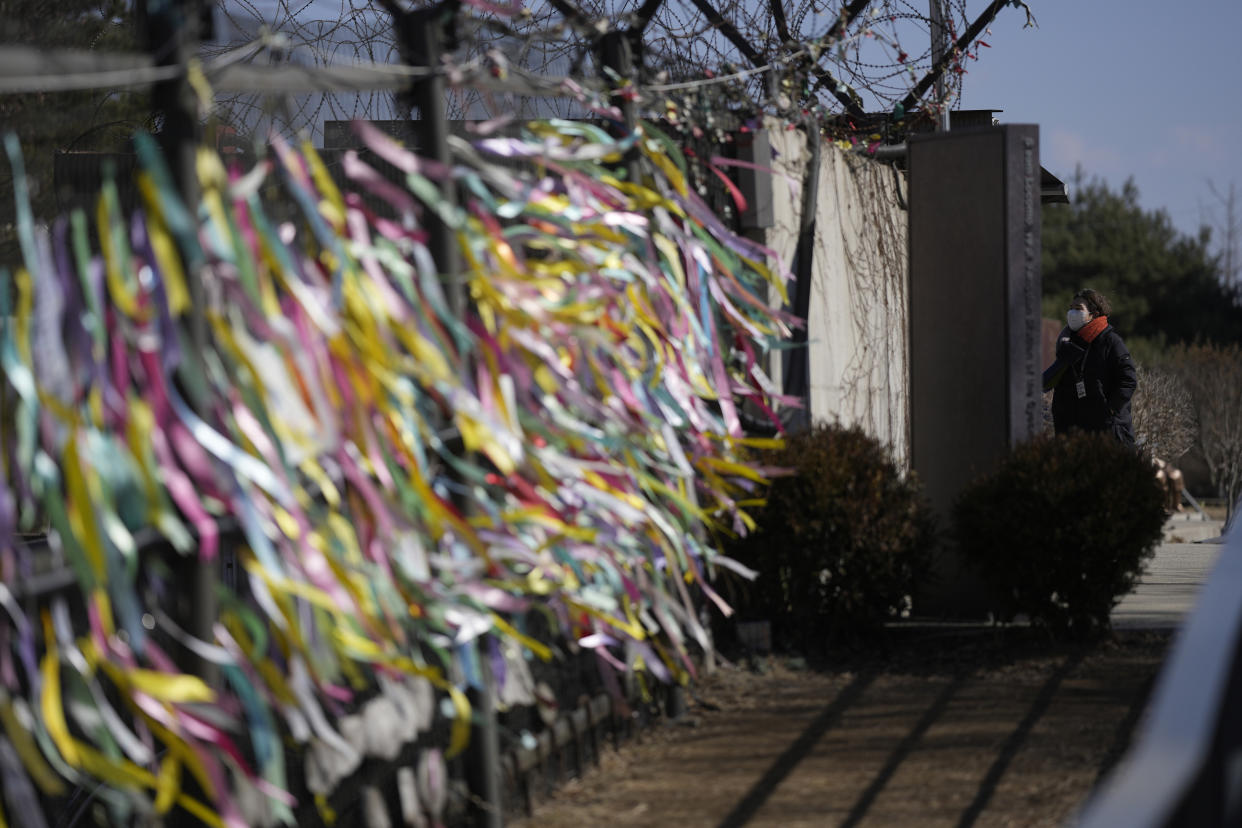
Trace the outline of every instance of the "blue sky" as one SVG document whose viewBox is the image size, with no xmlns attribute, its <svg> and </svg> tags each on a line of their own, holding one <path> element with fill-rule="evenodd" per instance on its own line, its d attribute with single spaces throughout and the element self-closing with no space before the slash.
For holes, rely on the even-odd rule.
<svg viewBox="0 0 1242 828">
<path fill-rule="evenodd" d="M 1205 209 L 1214 203 L 1206 181 L 1212 179 L 1223 193 L 1233 180 L 1242 194 L 1242 48 L 1242 0 L 1184 0 L 1180 3 L 1128 0 L 1028 0 L 1039 27 L 1023 30 L 1024 12 L 1005 6 L 982 39 L 989 43 L 964 78 L 960 109 L 1002 109 L 1001 122 L 1040 125 L 1042 165 L 1068 182 L 1077 164 L 1116 187 L 1133 175 L 1145 209 L 1164 208 L 1182 232 L 1196 233 Z M 967 7 L 973 18 L 987 6 L 986 1 L 970 0 Z"/>
</svg>

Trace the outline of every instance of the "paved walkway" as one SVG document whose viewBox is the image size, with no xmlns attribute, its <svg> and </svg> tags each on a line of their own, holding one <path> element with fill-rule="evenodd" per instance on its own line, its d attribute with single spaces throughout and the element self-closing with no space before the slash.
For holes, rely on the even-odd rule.
<svg viewBox="0 0 1242 828">
<path fill-rule="evenodd" d="M 1193 607 L 1200 589 L 1210 574 L 1223 546 L 1218 541 L 1222 525 L 1220 520 L 1204 520 L 1178 515 L 1165 524 L 1165 542 L 1159 546 L 1146 574 L 1133 592 L 1119 603 L 1111 615 L 1115 629 L 1177 629 Z"/>
</svg>

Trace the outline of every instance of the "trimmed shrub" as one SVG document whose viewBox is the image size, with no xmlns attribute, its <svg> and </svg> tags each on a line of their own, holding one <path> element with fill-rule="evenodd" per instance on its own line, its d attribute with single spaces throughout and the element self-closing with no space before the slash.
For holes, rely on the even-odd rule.
<svg viewBox="0 0 1242 828">
<path fill-rule="evenodd" d="M 909 598 L 917 582 L 929 570 L 934 542 L 934 526 L 931 512 L 914 478 L 900 472 L 883 444 L 860 429 L 822 423 L 790 437 L 783 448 L 762 459 L 789 472 L 771 482 L 766 507 L 756 514 L 758 529 L 731 549 L 736 558 L 761 573 L 738 602 L 743 617 L 772 619 L 778 641 L 792 643 L 807 637 L 808 642 L 861 637 L 909 608 Z"/>
<path fill-rule="evenodd" d="M 1149 459 L 1099 434 L 1077 434 L 1060 437 L 1042 436 L 1018 447 L 996 471 L 973 482 L 959 496 L 953 508 L 953 535 L 964 560 L 976 569 L 993 592 L 997 610 L 1007 619 L 1024 612 L 1034 624 L 1045 626 L 1058 638 L 1084 638 L 1108 629 L 1111 609 L 1134 585 L 1160 539 L 1165 516 L 1162 491 Z"/>
</svg>

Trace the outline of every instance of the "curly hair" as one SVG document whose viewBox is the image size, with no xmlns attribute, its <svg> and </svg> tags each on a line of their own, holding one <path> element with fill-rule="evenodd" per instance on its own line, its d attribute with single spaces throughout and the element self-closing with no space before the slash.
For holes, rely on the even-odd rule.
<svg viewBox="0 0 1242 828">
<path fill-rule="evenodd" d="M 1083 289 L 1074 295 L 1072 303 L 1082 302 L 1093 316 L 1108 316 L 1111 312 L 1111 305 L 1107 298 L 1101 293 L 1092 289 Z"/>
</svg>

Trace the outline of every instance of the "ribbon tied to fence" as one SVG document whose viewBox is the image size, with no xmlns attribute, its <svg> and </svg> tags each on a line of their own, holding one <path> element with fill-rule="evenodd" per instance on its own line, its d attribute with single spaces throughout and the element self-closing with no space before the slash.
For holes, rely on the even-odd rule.
<svg viewBox="0 0 1242 828">
<path fill-rule="evenodd" d="M 93 215 L 77 212 L 40 227 L 29 213 L 16 140 L 9 138 L 23 266 L 0 274 L 0 361 L 10 408 L 0 492 L 0 771 L 10 812 L 41 825 L 39 801 L 94 787 L 115 820 L 183 808 L 209 825 L 290 824 L 303 794 L 320 803 L 369 756 L 390 759 L 420 737 L 429 741 L 412 788 L 430 814 L 443 807 L 443 761 L 429 732 L 447 720 L 446 756 L 465 747 L 472 715 L 465 694 L 490 669 L 506 700 L 522 699 L 528 660 L 553 658 L 553 642 L 531 630 L 534 619 L 569 645 L 593 650 L 613 687 L 619 670 L 680 682 L 693 671 L 692 649 L 711 646 L 695 607 L 699 596 L 729 611 L 710 584 L 717 567 L 743 569 L 717 551 L 719 537 L 746 530 L 766 474 L 746 454 L 771 442 L 745 436 L 740 408 L 769 413 L 780 400 L 762 369 L 764 353 L 793 323 L 767 300 L 782 296 L 788 274 L 769 250 L 728 230 L 686 183 L 686 164 L 675 145 L 648 124 L 618 140 L 593 125 L 557 121 L 527 124 L 521 136 L 458 145 L 453 166 L 435 165 L 360 122 L 366 153 L 346 154 L 336 180 L 311 146 L 277 138 L 252 170 L 228 169 L 208 149 L 198 152 L 199 203 L 184 204 L 151 137 L 138 135 L 140 208 L 124 214 L 115 182 L 105 184 Z M 216 611 L 205 631 L 188 624 L 187 563 L 211 564 L 235 553 L 238 582 L 215 584 Z M 440 218 L 466 262 L 462 274 L 440 274 L 428 248 L 428 215 Z M 33 602 L 20 591 L 47 558 L 71 570 L 76 587 Z M 638 182 L 617 171 L 627 152 L 645 159 Z M 187 334 L 189 315 L 202 314 L 207 348 Z M 28 532 L 46 529 L 47 553 L 37 557 Z M 451 311 L 454 289 L 469 297 L 466 313 Z M 460 192 L 455 204 L 439 197 L 446 179 Z M 302 756 L 298 775 L 286 766 L 290 747 Z M 211 681 L 188 664 L 211 665 Z"/>
</svg>

